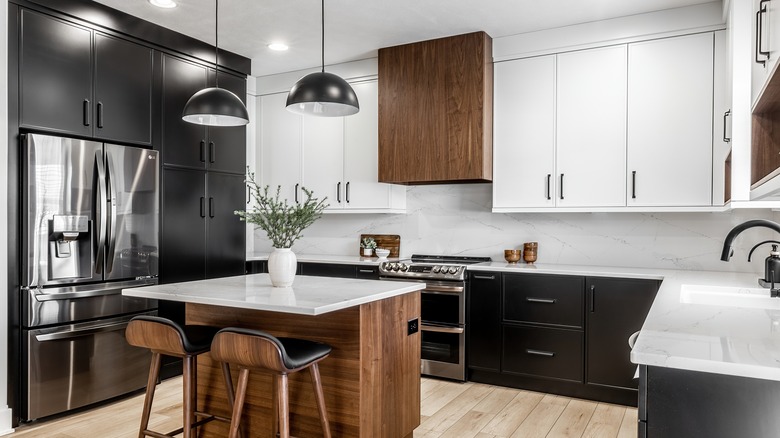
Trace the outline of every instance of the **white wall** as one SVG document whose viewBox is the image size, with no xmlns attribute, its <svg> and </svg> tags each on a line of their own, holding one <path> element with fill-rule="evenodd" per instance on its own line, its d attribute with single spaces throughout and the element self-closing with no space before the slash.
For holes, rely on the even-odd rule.
<svg viewBox="0 0 780 438">
<path fill-rule="evenodd" d="M 298 254 L 321 254 L 358 255 L 358 242 L 360 233 L 400 234 L 402 257 L 413 253 L 490 256 L 495 260 L 503 260 L 503 249 L 520 248 L 525 241 L 539 241 L 538 263 L 622 266 L 672 269 L 763 272 L 763 259 L 768 255 L 769 247 L 757 250 L 753 263 L 747 264 L 747 253 L 752 245 L 766 239 L 780 239 L 775 233 L 762 229 L 755 229 L 744 232 L 734 246 L 735 254 L 730 263 L 719 261 L 723 238 L 733 226 L 748 219 L 763 218 L 773 220 L 775 216 L 770 210 L 743 210 L 727 213 L 627 213 L 507 214 L 491 213 L 491 184 L 461 185 L 414 186 L 407 188 L 407 214 L 367 215 L 332 214 L 326 215 L 303 233 L 304 237 L 292 247 Z M 272 248 L 263 231 L 254 232 L 256 251 L 267 252 Z"/>
<path fill-rule="evenodd" d="M 0 363 L 3 367 L 0 367 L 0 435 L 11 433 L 11 411 L 7 405 L 8 343 L 8 311 L 7 306 L 8 300 L 6 287 L 8 283 L 7 270 L 7 245 L 8 225 L 7 210 L 0 217 Z M 6 141 L 8 137 L 8 129 L 7 92 L 8 87 L 7 82 L 8 61 L 7 40 L 8 5 L 7 0 L 1 0 L 0 5 L 0 169 L 8 169 L 8 145 Z M 7 206 L 8 171 L 0 179 L 0 205 Z"/>
</svg>

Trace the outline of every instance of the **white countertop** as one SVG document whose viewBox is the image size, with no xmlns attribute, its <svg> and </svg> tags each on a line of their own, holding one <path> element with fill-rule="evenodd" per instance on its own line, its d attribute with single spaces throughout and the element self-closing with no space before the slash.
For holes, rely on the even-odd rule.
<svg viewBox="0 0 780 438">
<path fill-rule="evenodd" d="M 357 265 L 377 266 L 381 263 L 387 261 L 397 261 L 401 259 L 397 258 L 386 258 L 354 256 L 336 255 L 322 255 L 300 254 L 296 253 L 297 261 L 301 262 L 312 263 L 352 264 Z M 246 261 L 267 261 L 269 253 L 259 252 L 247 254 Z"/>
<path fill-rule="evenodd" d="M 574 265 L 534 264 L 498 262 L 494 261 L 489 263 L 481 263 L 467 266 L 469 271 L 489 271 L 510 272 L 534 274 L 552 274 L 569 275 L 598 276 L 624 278 L 634 278 L 641 279 L 662 280 L 665 276 L 658 270 L 639 268 L 614 267 L 596 266 Z"/>
<path fill-rule="evenodd" d="M 306 315 L 319 315 L 424 289 L 425 283 L 349 279 L 306 276 L 297 276 L 292 288 L 272 288 L 268 274 L 254 274 L 250 275 L 124 289 L 121 294 L 128 296 L 192 303 L 299 314 Z"/>
</svg>

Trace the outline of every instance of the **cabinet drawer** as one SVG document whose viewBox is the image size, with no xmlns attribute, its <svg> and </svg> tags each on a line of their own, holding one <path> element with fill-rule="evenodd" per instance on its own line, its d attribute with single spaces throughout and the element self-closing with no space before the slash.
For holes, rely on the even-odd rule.
<svg viewBox="0 0 780 438">
<path fill-rule="evenodd" d="M 356 278 L 361 279 L 370 279 L 379 280 L 379 275 L 378 266 L 356 266 Z"/>
<path fill-rule="evenodd" d="M 504 326 L 503 345 L 502 371 L 509 373 L 515 373 L 582 382 L 583 374 L 583 332 L 563 329 L 510 326 Z"/>
<path fill-rule="evenodd" d="M 582 328 L 583 324 L 583 307 L 584 277 L 574 276 L 504 274 L 504 306 L 503 317 L 504 321 L 523 322 L 548 324 Z"/>
</svg>

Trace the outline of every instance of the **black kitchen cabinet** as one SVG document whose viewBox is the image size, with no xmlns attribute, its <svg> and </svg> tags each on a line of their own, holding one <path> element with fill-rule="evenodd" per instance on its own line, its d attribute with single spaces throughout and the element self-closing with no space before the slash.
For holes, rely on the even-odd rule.
<svg viewBox="0 0 780 438">
<path fill-rule="evenodd" d="M 250 274 L 267 273 L 268 271 L 267 261 L 263 260 L 256 260 L 252 261 L 246 261 L 246 274 Z"/>
<path fill-rule="evenodd" d="M 185 169 L 167 169 L 163 169 L 160 276 L 161 282 L 168 283 L 205 279 L 206 265 L 206 225 L 205 172 Z"/>
<path fill-rule="evenodd" d="M 189 98 L 199 90 L 215 84 L 214 71 L 200 65 L 166 54 L 163 58 L 163 158 L 164 164 L 193 168 L 202 168 L 244 174 L 246 170 L 246 127 L 207 127 L 182 121 L 182 111 Z M 219 86 L 233 92 L 244 101 L 246 100 L 246 79 L 220 71 L 219 78 Z"/>
<path fill-rule="evenodd" d="M 132 42 L 110 36 L 79 25 L 26 9 L 20 9 L 21 29 L 19 59 L 20 77 L 20 125 L 24 127 L 97 138 L 101 140 L 151 145 L 152 60 L 153 50 Z"/>
<path fill-rule="evenodd" d="M 245 184 L 243 175 L 237 175 L 209 172 L 207 176 L 207 231 L 206 278 L 212 278 L 244 274 L 246 254 L 246 226 L 233 211 L 245 209 Z"/>
<path fill-rule="evenodd" d="M 501 302 L 501 273 L 470 273 L 467 289 L 467 367 L 500 372 L 501 366 L 502 331 L 500 306 Z"/>
<path fill-rule="evenodd" d="M 503 361 L 502 372 L 522 374 L 533 376 L 581 382 L 583 373 L 583 335 L 581 331 L 575 330 L 544 327 L 540 327 L 505 325 L 503 340 Z"/>
<path fill-rule="evenodd" d="M 163 206 L 161 264 L 161 280 L 165 283 L 240 275 L 245 273 L 245 225 L 233 212 L 244 207 L 244 176 L 185 169 L 164 168 L 163 173 Z"/>
<path fill-rule="evenodd" d="M 504 304 L 503 316 L 505 321 L 579 328 L 583 327 L 583 318 L 582 311 L 584 278 L 576 276 L 512 274 L 504 274 L 504 290 L 503 294 Z"/>
<path fill-rule="evenodd" d="M 587 326 L 587 365 L 586 384 L 631 389 L 636 390 L 639 384 L 633 377 L 637 366 L 629 360 L 630 350 L 627 339 L 634 333 L 639 331 L 652 304 L 659 287 L 659 281 L 620 278 L 587 277 L 587 308 L 586 312 Z"/>
<path fill-rule="evenodd" d="M 300 262 L 298 268 L 298 275 L 346 278 L 371 279 L 379 279 L 378 267 L 374 266 L 345 264 L 306 262 Z"/>
</svg>

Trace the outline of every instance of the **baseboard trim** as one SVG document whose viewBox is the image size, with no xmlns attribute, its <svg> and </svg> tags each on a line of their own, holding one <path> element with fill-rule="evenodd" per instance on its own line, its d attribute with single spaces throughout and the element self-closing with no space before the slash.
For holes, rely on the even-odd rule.
<svg viewBox="0 0 780 438">
<path fill-rule="evenodd" d="M 0 436 L 10 434 L 14 432 L 14 430 L 12 427 L 12 410 L 5 406 L 0 410 Z"/>
</svg>

